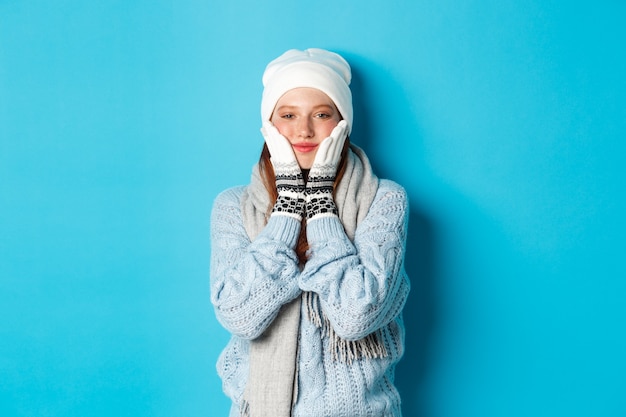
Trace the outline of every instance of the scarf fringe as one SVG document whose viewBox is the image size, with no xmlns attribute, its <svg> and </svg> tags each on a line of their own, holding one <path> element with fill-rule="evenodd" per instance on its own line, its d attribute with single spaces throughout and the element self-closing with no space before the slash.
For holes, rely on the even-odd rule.
<svg viewBox="0 0 626 417">
<path fill-rule="evenodd" d="M 250 409 L 249 402 L 244 399 L 243 399 L 240 404 L 240 408 L 239 413 L 240 411 L 240 417 L 250 417 Z"/>
<path fill-rule="evenodd" d="M 307 317 L 316 327 L 321 329 L 321 338 L 328 338 L 328 346 L 332 356 L 333 360 L 349 364 L 356 360 L 364 358 L 370 359 L 387 357 L 388 353 L 382 340 L 382 334 L 379 330 L 361 339 L 354 341 L 344 339 L 337 335 L 332 326 L 329 320 L 322 312 L 318 294 L 311 292 L 305 292 L 302 297 L 305 304 Z"/>
</svg>

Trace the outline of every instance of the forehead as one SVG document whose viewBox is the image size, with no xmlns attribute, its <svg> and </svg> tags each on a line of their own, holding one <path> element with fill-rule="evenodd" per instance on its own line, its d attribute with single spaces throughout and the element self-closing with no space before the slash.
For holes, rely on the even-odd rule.
<svg viewBox="0 0 626 417">
<path fill-rule="evenodd" d="M 276 107 L 283 106 L 305 107 L 308 106 L 328 106 L 334 108 L 336 108 L 334 103 L 330 97 L 320 90 L 313 88 L 303 87 L 301 88 L 295 88 L 288 91 L 277 101 Z"/>
</svg>

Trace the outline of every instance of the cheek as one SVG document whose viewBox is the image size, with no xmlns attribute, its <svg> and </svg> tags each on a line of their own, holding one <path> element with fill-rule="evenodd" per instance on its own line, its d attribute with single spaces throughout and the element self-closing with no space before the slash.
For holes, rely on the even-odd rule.
<svg viewBox="0 0 626 417">
<path fill-rule="evenodd" d="M 285 136 L 286 138 L 290 138 L 291 131 L 289 127 L 289 124 L 284 122 L 282 119 L 279 118 L 275 120 L 271 120 L 272 124 L 274 125 L 281 135 Z"/>
<path fill-rule="evenodd" d="M 329 137 L 333 130 L 337 125 L 339 123 L 336 121 L 331 121 L 331 122 L 323 124 L 324 125 L 320 127 L 318 131 L 318 136 L 324 138 Z"/>
</svg>

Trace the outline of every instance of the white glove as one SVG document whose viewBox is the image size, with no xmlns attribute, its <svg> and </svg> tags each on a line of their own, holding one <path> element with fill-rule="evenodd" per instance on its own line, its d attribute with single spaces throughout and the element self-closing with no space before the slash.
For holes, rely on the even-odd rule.
<svg viewBox="0 0 626 417">
<path fill-rule="evenodd" d="M 276 128 L 271 122 L 265 121 L 261 130 L 262 134 L 268 147 L 270 154 L 270 158 L 274 171 L 276 179 L 276 186 L 278 193 L 278 197 L 270 215 L 280 215 L 289 216 L 301 220 L 304 214 L 304 181 L 302 173 L 290 143 Z"/>
<path fill-rule="evenodd" d="M 306 209 L 307 221 L 315 218 L 327 216 L 337 216 L 338 212 L 333 197 L 333 189 L 338 167 L 345 141 L 347 137 L 347 122 L 343 119 L 333 130 L 328 138 L 324 139 L 321 143 L 318 149 L 313 163 L 311 168 L 305 190 Z"/>
</svg>

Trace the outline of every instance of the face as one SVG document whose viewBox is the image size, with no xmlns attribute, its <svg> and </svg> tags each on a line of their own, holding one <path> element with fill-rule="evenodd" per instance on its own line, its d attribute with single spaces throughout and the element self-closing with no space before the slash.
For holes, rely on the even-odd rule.
<svg viewBox="0 0 626 417">
<path fill-rule="evenodd" d="M 284 94 L 278 101 L 270 120 L 278 130 L 291 144 L 297 160 L 301 168 L 308 169 L 312 166 L 319 144 L 328 137 L 341 119 L 340 114 L 333 102 L 326 94 L 319 90 L 311 88 L 295 88 Z"/>
</svg>

